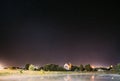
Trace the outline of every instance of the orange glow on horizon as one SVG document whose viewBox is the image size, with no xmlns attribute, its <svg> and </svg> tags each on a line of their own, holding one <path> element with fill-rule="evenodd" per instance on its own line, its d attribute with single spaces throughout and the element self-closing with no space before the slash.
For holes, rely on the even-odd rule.
<svg viewBox="0 0 120 81">
<path fill-rule="evenodd" d="M 96 67 L 92 65 L 91 67 L 94 68 Z"/>
<path fill-rule="evenodd" d="M 0 63 L 0 70 L 3 70 L 4 68 Z"/>
</svg>

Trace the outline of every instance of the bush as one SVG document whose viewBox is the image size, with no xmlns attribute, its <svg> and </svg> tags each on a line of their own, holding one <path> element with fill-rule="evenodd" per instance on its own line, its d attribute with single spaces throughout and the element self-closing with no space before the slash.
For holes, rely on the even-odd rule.
<svg viewBox="0 0 120 81">
<path fill-rule="evenodd" d="M 18 67 L 17 67 L 12 66 L 8 67 L 8 69 L 15 70 L 20 68 Z"/>
<path fill-rule="evenodd" d="M 29 70 L 33 71 L 34 70 L 35 70 L 34 64 L 33 66 L 32 63 L 29 67 Z"/>
<path fill-rule="evenodd" d="M 120 73 L 120 63 L 118 64 L 114 67 L 114 69 L 115 71 Z"/>
<path fill-rule="evenodd" d="M 48 64 L 44 66 L 43 69 L 43 70 L 48 71 L 58 71 L 65 70 L 61 67 L 58 66 L 60 65 L 53 64 Z"/>
<path fill-rule="evenodd" d="M 25 70 L 29 70 L 29 66 L 32 64 L 26 64 L 25 66 Z"/>
<path fill-rule="evenodd" d="M 88 71 L 92 71 L 93 70 L 90 64 L 86 65 L 85 66 L 85 70 Z"/>
<path fill-rule="evenodd" d="M 81 64 L 79 68 L 80 71 L 84 71 L 84 66 Z"/>
<path fill-rule="evenodd" d="M 48 64 L 46 65 L 42 68 L 46 71 L 52 71 L 57 70 L 56 67 L 56 65 L 52 64 Z"/>
<path fill-rule="evenodd" d="M 71 71 L 79 71 L 79 67 L 75 66 L 72 66 L 71 69 Z"/>
</svg>

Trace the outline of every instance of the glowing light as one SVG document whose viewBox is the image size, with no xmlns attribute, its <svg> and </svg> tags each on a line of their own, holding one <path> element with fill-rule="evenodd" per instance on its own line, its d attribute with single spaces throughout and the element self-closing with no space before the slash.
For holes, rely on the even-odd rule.
<svg viewBox="0 0 120 81">
<path fill-rule="evenodd" d="M 93 68 L 95 68 L 95 66 L 90 66 Z"/>
<path fill-rule="evenodd" d="M 4 68 L 0 63 L 0 70 L 3 70 Z"/>
<path fill-rule="evenodd" d="M 113 79 L 114 79 L 114 77 L 110 78 Z"/>
<path fill-rule="evenodd" d="M 113 68 L 113 65 L 109 66 L 112 68 Z"/>
</svg>

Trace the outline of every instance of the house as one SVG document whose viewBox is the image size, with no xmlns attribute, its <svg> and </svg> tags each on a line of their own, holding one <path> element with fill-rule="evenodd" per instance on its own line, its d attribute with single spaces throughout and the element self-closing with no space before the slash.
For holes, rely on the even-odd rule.
<svg viewBox="0 0 120 81">
<path fill-rule="evenodd" d="M 64 67 L 66 70 L 71 70 L 72 64 L 70 63 L 66 63 L 65 62 Z"/>
</svg>

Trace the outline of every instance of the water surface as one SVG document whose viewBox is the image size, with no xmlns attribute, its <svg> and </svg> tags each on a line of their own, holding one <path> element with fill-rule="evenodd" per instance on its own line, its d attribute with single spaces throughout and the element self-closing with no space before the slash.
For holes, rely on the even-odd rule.
<svg viewBox="0 0 120 81">
<path fill-rule="evenodd" d="M 0 76 L 0 81 L 120 81 L 120 75 L 112 74 L 76 74 L 78 75 L 74 74 L 68 74 L 62 75 L 58 74 L 55 74 L 51 75 L 18 75 L 4 76 Z"/>
</svg>

